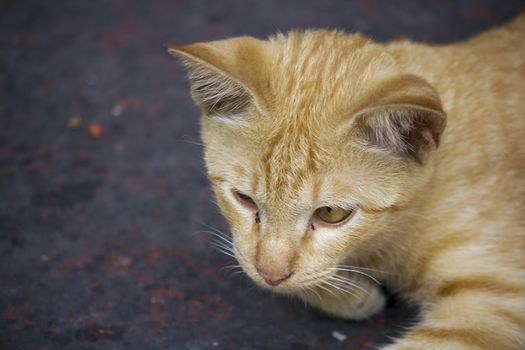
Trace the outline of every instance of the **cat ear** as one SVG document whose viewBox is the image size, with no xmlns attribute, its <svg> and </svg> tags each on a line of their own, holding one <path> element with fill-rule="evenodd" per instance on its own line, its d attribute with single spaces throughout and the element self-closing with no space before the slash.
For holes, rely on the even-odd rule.
<svg viewBox="0 0 525 350">
<path fill-rule="evenodd" d="M 421 163 L 425 162 L 429 154 L 438 147 L 440 140 L 446 124 L 446 115 L 442 108 L 438 93 L 430 84 L 423 79 L 412 75 L 405 75 L 379 84 L 373 88 L 366 98 L 366 107 L 356 114 L 353 123 L 353 130 L 366 145 L 384 150 L 401 157 L 410 157 Z"/>
<path fill-rule="evenodd" d="M 196 43 L 183 46 L 171 45 L 167 48 L 169 53 L 180 58 L 187 69 L 193 98 L 207 115 L 232 115 L 242 113 L 251 103 L 260 109 L 264 103 L 262 90 L 264 86 L 264 70 L 265 66 L 264 62 L 267 42 L 250 37 L 239 37 L 231 39 L 219 41 Z"/>
</svg>

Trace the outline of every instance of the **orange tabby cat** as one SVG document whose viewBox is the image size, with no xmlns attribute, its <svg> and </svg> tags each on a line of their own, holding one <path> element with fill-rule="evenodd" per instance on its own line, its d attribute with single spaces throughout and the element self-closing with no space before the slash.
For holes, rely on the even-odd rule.
<svg viewBox="0 0 525 350">
<path fill-rule="evenodd" d="M 384 349 L 392 350 L 427 349 L 525 349 L 525 14 L 509 24 L 460 43 L 441 46 L 424 45 L 402 40 L 382 45 L 360 35 L 334 31 L 295 31 L 264 41 L 249 37 L 170 47 L 169 52 L 181 58 L 188 70 L 195 102 L 203 109 L 202 133 L 209 176 L 219 204 L 232 228 L 234 253 L 243 269 L 256 283 L 280 293 L 296 294 L 318 309 L 341 318 L 362 319 L 380 311 L 386 300 L 376 281 L 422 306 L 421 323 L 409 330 L 402 339 Z"/>
</svg>

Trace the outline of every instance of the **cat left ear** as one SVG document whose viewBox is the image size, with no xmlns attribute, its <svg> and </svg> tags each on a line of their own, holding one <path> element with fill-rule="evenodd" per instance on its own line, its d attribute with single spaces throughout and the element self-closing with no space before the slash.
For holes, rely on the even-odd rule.
<svg viewBox="0 0 525 350">
<path fill-rule="evenodd" d="M 440 139 L 446 125 L 446 115 L 442 108 L 438 93 L 430 84 L 421 78 L 411 75 L 406 75 L 379 84 L 367 98 L 366 107 L 356 114 L 353 119 L 353 130 L 366 145 L 384 150 L 399 157 L 414 159 L 424 164 L 428 157 L 439 145 Z"/>
<path fill-rule="evenodd" d="M 264 95 L 261 91 L 264 87 L 265 50 L 267 42 L 250 37 L 239 37 L 231 39 L 219 41 L 196 43 L 184 46 L 172 45 L 168 46 L 168 52 L 181 59 L 187 70 L 191 86 L 192 96 L 195 101 L 207 115 L 233 115 L 241 113 L 253 103 L 257 108 L 263 108 L 264 102 L 262 98 Z"/>
</svg>

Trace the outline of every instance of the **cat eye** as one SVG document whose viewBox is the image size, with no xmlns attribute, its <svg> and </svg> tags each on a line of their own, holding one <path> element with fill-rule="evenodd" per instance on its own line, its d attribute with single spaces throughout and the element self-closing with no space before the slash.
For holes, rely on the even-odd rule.
<svg viewBox="0 0 525 350">
<path fill-rule="evenodd" d="M 240 203 L 248 208 L 252 209 L 257 210 L 258 208 L 254 200 L 249 196 L 239 191 L 234 190 L 233 193 L 235 197 Z"/>
<path fill-rule="evenodd" d="M 313 219 L 315 219 L 327 224 L 333 225 L 342 223 L 350 217 L 355 210 L 336 207 L 332 207 L 324 206 L 326 207 L 321 207 L 317 209 L 314 213 Z"/>
</svg>

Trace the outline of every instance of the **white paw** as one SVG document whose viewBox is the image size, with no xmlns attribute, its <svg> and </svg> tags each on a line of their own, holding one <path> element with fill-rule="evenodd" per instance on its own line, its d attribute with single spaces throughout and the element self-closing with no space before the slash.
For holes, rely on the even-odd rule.
<svg viewBox="0 0 525 350">
<path fill-rule="evenodd" d="M 348 319 L 359 320 L 367 318 L 380 312 L 384 308 L 386 301 L 386 299 L 382 291 L 377 287 L 373 286 L 370 288 L 368 288 L 368 295 L 364 295 L 359 301 L 354 301 L 354 303 L 350 303 L 341 305 L 340 315 L 338 316 Z"/>
<path fill-rule="evenodd" d="M 334 295 L 330 293 L 316 293 L 310 296 L 304 295 L 305 300 L 314 307 L 330 315 L 346 319 L 359 320 L 367 318 L 380 312 L 385 306 L 386 299 L 380 288 L 374 285 L 368 285 L 363 291 L 359 291 L 359 295 L 344 293 Z"/>
</svg>

